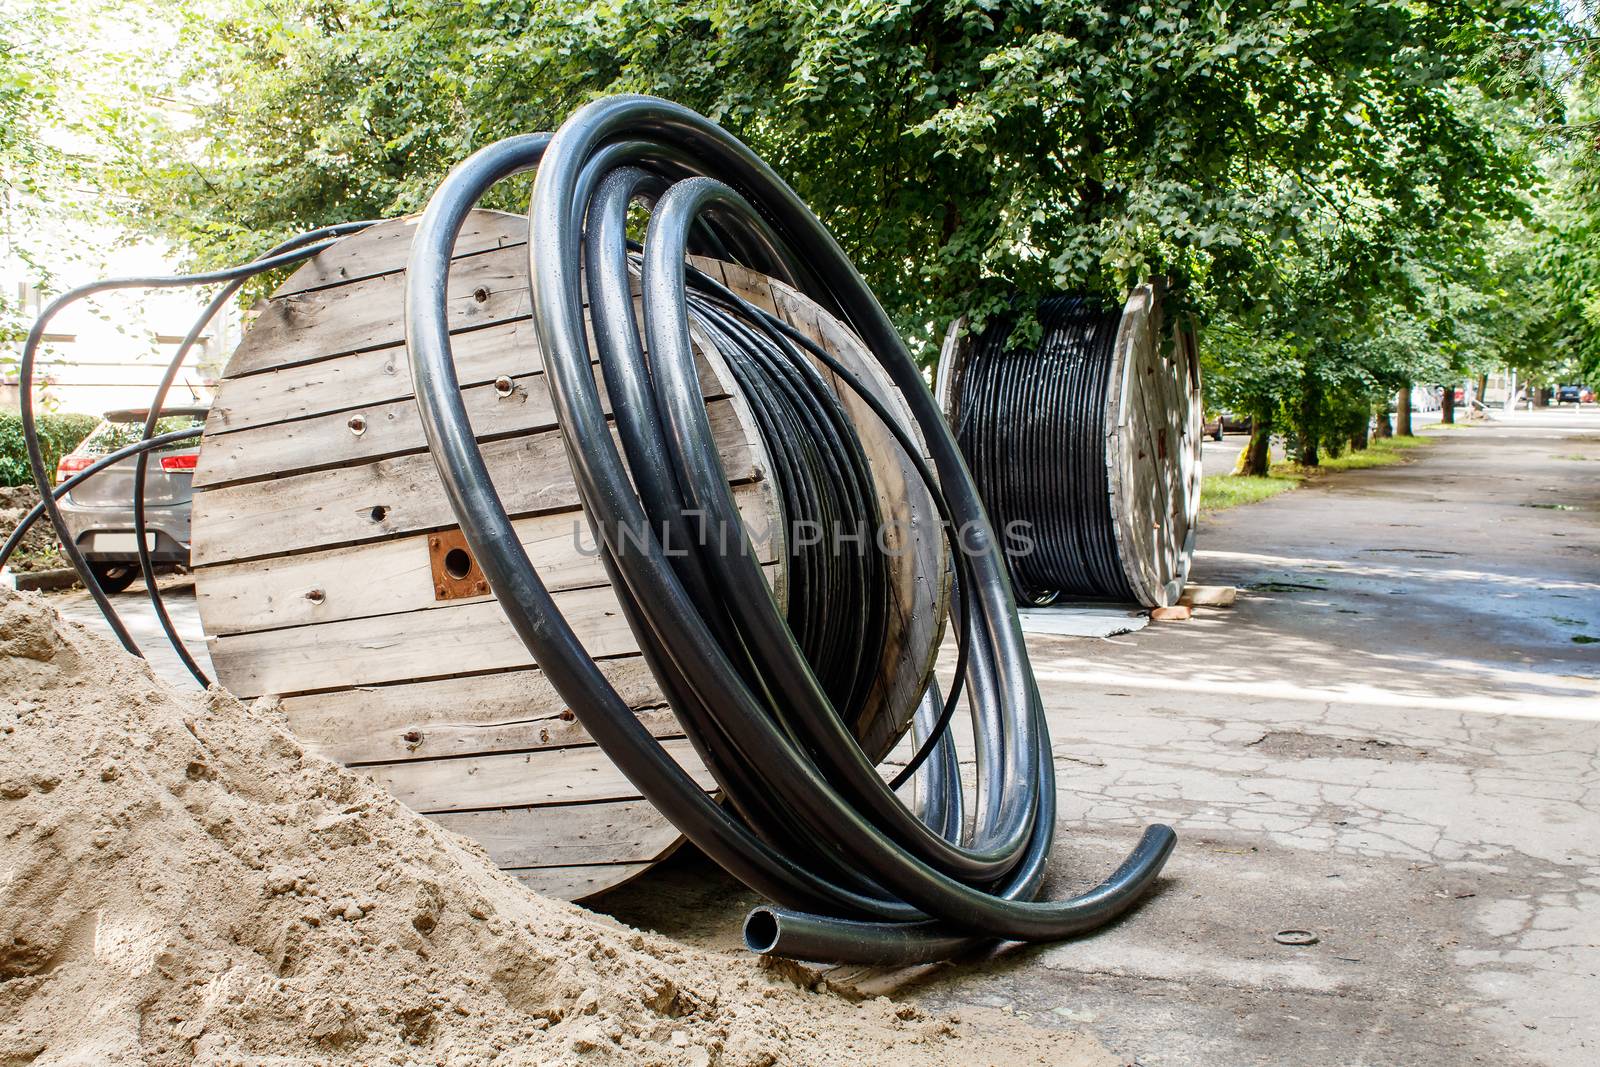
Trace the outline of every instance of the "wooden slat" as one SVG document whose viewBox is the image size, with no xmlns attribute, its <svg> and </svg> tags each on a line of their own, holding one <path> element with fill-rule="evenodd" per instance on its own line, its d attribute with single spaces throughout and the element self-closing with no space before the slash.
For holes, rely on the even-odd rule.
<svg viewBox="0 0 1600 1067">
<path fill-rule="evenodd" d="M 285 423 L 262 425 L 208 439 L 198 462 L 192 485 L 202 488 L 362 462 L 426 450 L 428 446 L 418 406 L 410 397 Z M 478 440 L 557 429 L 558 425 L 548 379 L 542 372 L 510 378 L 511 391 L 503 396 L 493 383 L 462 389 L 462 398 Z M 610 405 L 602 376 L 596 368 L 595 379 L 603 408 L 609 416 Z M 707 400 L 720 399 L 725 393 L 708 392 Z M 709 383 L 714 391 L 720 385 L 713 377 Z"/>
<path fill-rule="evenodd" d="M 408 358 L 403 346 L 343 355 L 266 371 L 229 381 L 209 411 L 205 434 L 206 446 L 241 453 L 258 452 L 258 442 L 287 434 L 305 441 L 308 428 L 284 424 L 326 416 L 334 437 L 349 436 L 348 416 L 360 412 L 366 417 L 368 435 L 391 419 L 384 412 L 414 398 Z M 544 360 L 530 319 L 522 319 L 452 336 L 452 359 L 463 391 L 507 377 L 515 382 L 544 373 Z M 704 396 L 715 398 L 730 394 L 730 380 L 716 373 L 697 350 L 697 366 Z M 203 453 L 197 486 L 226 479 L 210 473 L 211 463 Z M 476 413 L 468 411 L 480 437 L 505 431 L 479 425 Z M 351 454 L 368 456 L 385 454 L 363 438 L 364 449 Z M 419 430 L 412 443 L 395 446 L 391 451 L 425 447 Z M 288 452 L 291 462 L 298 454 L 315 454 L 313 446 Z M 596 371 L 603 405 L 609 413 L 602 376 Z M 228 435 L 255 430 L 253 437 L 240 442 Z M 417 424 L 413 414 L 391 431 Z M 590 351 L 597 351 L 591 331 Z"/>
<path fill-rule="evenodd" d="M 196 532 L 192 552 L 195 567 L 229 561 L 276 556 L 296 551 L 381 540 L 405 533 L 454 526 L 455 516 L 443 493 L 432 456 L 425 453 L 391 458 L 356 466 L 228 486 L 196 494 L 192 511 Z M 482 450 L 493 482 L 511 516 L 571 509 L 580 503 L 559 431 L 545 432 L 487 443 Z M 707 410 L 730 481 L 750 481 L 763 473 L 750 452 L 745 428 L 739 425 L 727 401 L 716 401 Z"/>
<path fill-rule="evenodd" d="M 428 534 L 417 534 L 375 543 L 203 568 L 196 586 L 198 605 L 208 633 L 215 636 L 436 608 L 456 601 L 435 600 Z M 581 510 L 515 519 L 513 526 L 547 587 L 554 591 L 604 585 L 608 580 Z M 748 528 L 758 535 L 768 526 L 772 502 L 769 482 L 736 486 L 735 497 Z M 777 560 L 771 537 L 756 537 L 756 557 L 765 564 Z"/>
<path fill-rule="evenodd" d="M 451 603 L 427 614 L 425 626 L 411 613 L 209 638 L 208 643 L 213 664 L 235 694 L 242 697 L 302 692 L 527 666 L 533 662 L 520 638 L 506 620 L 496 600 Z M 554 594 L 555 601 L 592 657 L 631 655 L 638 650 L 611 589 L 607 587 Z"/>
<path fill-rule="evenodd" d="M 547 677 L 537 667 L 489 674 L 407 682 L 282 697 L 280 706 L 296 735 L 318 754 L 345 764 L 465 755 L 593 743 Z M 665 737 L 679 732 L 668 711 L 656 711 L 663 697 L 641 656 L 602 660 L 597 667 L 626 703 L 652 733 Z"/>
<path fill-rule="evenodd" d="M 370 277 L 356 283 L 295 294 L 272 300 L 257 319 L 225 367 L 225 377 L 234 378 L 274 368 L 404 343 L 404 273 L 392 273 Z M 528 316 L 532 308 L 527 285 L 527 254 L 525 248 L 509 247 L 457 259 L 451 270 L 446 308 L 450 331 L 466 330 Z"/>
<path fill-rule="evenodd" d="M 1138 324 L 1134 371 L 1129 383 L 1131 408 L 1136 420 L 1130 432 L 1130 442 L 1137 450 L 1133 519 L 1145 539 L 1145 549 L 1140 561 L 1149 601 L 1162 607 L 1169 603 L 1169 586 L 1173 577 L 1174 559 L 1169 515 L 1171 511 L 1169 479 L 1175 451 L 1170 425 L 1171 407 L 1165 397 L 1167 374 L 1160 352 L 1159 333 L 1160 309 L 1152 288 L 1152 296 Z"/>
<path fill-rule="evenodd" d="M 209 638 L 211 660 L 230 690 L 240 697 L 308 692 L 531 666 L 534 660 L 494 599 L 449 603 L 421 615 L 411 612 Z M 601 658 L 636 654 L 639 650 L 610 586 L 556 592 L 552 598 L 591 657 Z"/>
<path fill-rule="evenodd" d="M 1106 412 L 1107 438 L 1106 459 L 1112 523 L 1122 565 L 1132 587 L 1143 602 L 1155 598 L 1160 587 L 1152 568 L 1156 553 L 1150 503 L 1152 465 L 1144 409 L 1140 399 L 1145 353 L 1151 341 L 1149 323 L 1154 297 L 1151 287 L 1142 285 L 1130 295 L 1118 331 Z"/>
<path fill-rule="evenodd" d="M 599 748 L 593 747 L 549 750 L 533 753 L 510 753 L 363 767 L 360 772 L 391 791 L 402 802 L 421 813 L 431 813 L 551 804 L 576 804 L 637 797 L 638 791 Z M 715 783 L 686 739 L 662 741 L 662 746 L 703 788 L 714 789 Z"/>
<path fill-rule="evenodd" d="M 672 849 L 681 836 L 672 824 L 661 819 L 649 802 L 641 799 L 580 804 L 567 804 L 473 812 L 442 813 L 431 816 L 439 825 L 479 842 L 498 866 L 505 868 L 653 862 Z"/>
<path fill-rule="evenodd" d="M 278 297 L 346 284 L 372 277 L 404 270 L 417 223 L 422 216 L 414 215 L 402 219 L 376 224 L 361 241 L 341 241 L 300 267 L 272 295 Z M 471 213 L 459 233 L 455 249 L 457 258 L 495 249 L 526 244 L 527 224 L 525 216 L 496 211 L 476 210 Z"/>
<path fill-rule="evenodd" d="M 279 368 L 224 382 L 208 415 L 205 433 L 206 445 L 222 434 L 251 427 L 407 398 L 413 395 L 409 360 L 403 344 Z M 452 353 L 460 383 L 464 386 L 488 383 L 501 374 L 514 377 L 543 371 L 542 355 L 531 319 L 523 319 L 452 335 Z"/>
<path fill-rule="evenodd" d="M 505 872 L 515 877 L 535 893 L 559 899 L 583 900 L 623 884 L 648 870 L 654 864 L 640 863 L 518 869 L 509 869 Z"/>
</svg>

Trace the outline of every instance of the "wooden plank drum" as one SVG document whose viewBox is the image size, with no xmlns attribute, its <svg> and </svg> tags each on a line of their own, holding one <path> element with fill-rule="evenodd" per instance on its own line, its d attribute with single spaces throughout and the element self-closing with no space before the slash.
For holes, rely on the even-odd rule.
<svg viewBox="0 0 1600 1067">
<path fill-rule="evenodd" d="M 1009 343 L 1015 320 L 1001 319 L 974 337 L 961 319 L 951 325 L 941 354 L 936 389 L 998 531 L 1005 537 L 1014 588 L 1020 600 L 1044 605 L 1066 597 L 1110 598 L 1161 608 L 1178 602 L 1192 561 L 1201 487 L 1202 404 L 1200 372 L 1193 322 L 1164 320 L 1162 287 L 1150 283 L 1136 288 L 1120 308 L 1082 297 L 1052 297 L 1039 304 L 1040 341 L 1019 347 Z"/>
<path fill-rule="evenodd" d="M 575 900 L 615 886 L 670 854 L 681 838 L 590 740 L 508 624 L 457 528 L 421 428 L 404 347 L 403 275 L 415 220 L 402 218 L 345 238 L 302 266 L 270 299 L 227 365 L 205 432 L 194 480 L 193 553 L 198 604 L 219 681 L 242 698 L 274 697 L 308 747 L 381 781 L 404 802 L 483 845 L 495 862 L 541 892 Z M 531 558 L 587 648 L 645 725 L 708 791 L 716 790 L 642 659 L 583 522 L 531 322 L 525 218 L 480 209 L 465 224 L 452 266 L 449 301 L 457 376 L 490 472 Z M 891 437 L 861 400 L 824 373 L 854 422 L 873 471 L 893 582 L 878 684 L 859 719 L 858 736 L 878 760 L 903 736 L 932 670 L 948 596 L 946 551 L 932 501 Z M 778 604 L 785 604 L 788 560 L 783 504 L 754 418 L 714 346 L 696 337 L 701 383 L 724 466 Z M 787 286 L 734 265 L 695 259 L 697 267 L 798 328 L 853 371 L 894 411 L 906 411 L 897 392 L 849 329 Z"/>
</svg>

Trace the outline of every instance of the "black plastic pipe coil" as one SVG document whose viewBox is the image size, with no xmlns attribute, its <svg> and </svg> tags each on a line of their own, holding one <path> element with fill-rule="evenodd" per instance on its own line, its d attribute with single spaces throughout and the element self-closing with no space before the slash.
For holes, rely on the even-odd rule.
<svg viewBox="0 0 1600 1067">
<path fill-rule="evenodd" d="M 992 521 L 1006 536 L 1006 553 L 1016 597 L 1039 606 L 1069 596 L 1137 600 L 1119 554 L 1107 484 L 1107 431 L 1105 409 L 1123 309 L 1081 296 L 1057 296 L 1040 301 L 1037 311 L 1041 337 L 1034 345 L 1014 345 L 1011 340 L 1017 320 L 1011 316 L 992 323 L 969 345 L 960 369 L 960 384 L 952 419 L 956 436 Z"/>
<path fill-rule="evenodd" d="M 461 163 L 438 189 L 417 229 L 406 276 L 408 345 L 425 434 L 458 520 L 508 619 L 585 728 L 634 785 L 708 855 L 775 904 L 753 910 L 745 926 L 751 949 L 811 959 L 884 963 L 937 959 L 984 941 L 1058 939 L 1105 923 L 1132 905 L 1160 871 L 1176 839 L 1169 827 L 1151 826 L 1126 861 L 1095 889 L 1067 901 L 1037 901 L 1054 832 L 1056 789 L 1048 734 L 1000 555 L 966 464 L 893 325 L 829 234 L 789 188 L 749 150 L 703 116 L 653 97 L 613 97 L 581 108 L 556 132 L 502 140 Z M 863 505 L 872 495 L 842 484 L 861 476 L 837 405 L 816 404 L 800 352 L 828 360 L 781 323 L 686 270 L 688 253 L 710 254 L 787 281 L 853 329 L 905 397 L 938 475 L 923 464 L 909 430 L 880 405 L 871 405 L 923 475 L 945 519 L 957 530 L 955 624 L 976 745 L 976 794 L 969 822 L 947 726 L 953 704 L 931 687 L 916 717 L 925 801 L 914 814 L 881 778 L 850 732 L 850 701 L 878 650 L 833 646 L 807 629 L 863 619 L 850 640 L 872 641 L 871 585 L 844 577 L 872 561 L 809 561 L 828 595 L 783 617 L 741 532 L 731 552 L 696 531 L 743 531 L 710 430 L 693 357 L 689 323 L 712 327 L 756 409 L 766 444 L 785 457 L 779 477 L 804 477 L 784 499 L 820 491 L 817 508 Z M 575 483 L 624 614 L 674 712 L 729 803 L 719 806 L 661 748 L 587 655 L 531 564 L 493 487 L 464 408 L 451 356 L 445 291 L 455 240 L 469 212 L 497 180 L 535 168 L 528 246 L 534 322 Z M 645 319 L 641 337 L 629 282 L 628 210 L 642 199 L 651 210 L 639 265 Z M 591 355 L 599 358 L 622 446 L 613 439 L 591 370 Z M 872 402 L 843 366 L 827 364 L 837 378 Z M 596 351 L 586 337 L 585 285 Z"/>
</svg>

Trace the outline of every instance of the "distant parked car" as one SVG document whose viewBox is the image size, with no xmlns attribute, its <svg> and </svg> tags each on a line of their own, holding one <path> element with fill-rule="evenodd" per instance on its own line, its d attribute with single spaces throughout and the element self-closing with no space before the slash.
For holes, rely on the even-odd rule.
<svg viewBox="0 0 1600 1067">
<path fill-rule="evenodd" d="M 1583 400 L 1584 387 L 1577 384 L 1560 385 L 1555 391 L 1554 402 L 1558 405 L 1564 403 L 1580 404 Z"/>
<path fill-rule="evenodd" d="M 1224 409 L 1210 416 L 1203 425 L 1203 435 L 1220 442 L 1226 432 L 1249 432 L 1251 428 L 1251 419 L 1247 416 L 1241 416 L 1230 410 Z"/>
<path fill-rule="evenodd" d="M 131 458 L 95 474 L 59 501 L 66 525 L 98 581 L 108 593 L 126 589 L 139 574 L 133 507 L 135 461 Z M 191 485 L 199 449 L 197 440 L 153 454 L 148 465 L 145 487 L 146 538 L 154 561 L 165 569 L 190 563 Z M 106 454 L 139 440 L 149 410 L 119 410 L 107 412 L 98 426 L 73 451 L 59 460 L 56 478 L 58 484 Z M 164 408 L 156 428 L 159 434 L 202 424 L 209 409 L 196 406 Z"/>
</svg>

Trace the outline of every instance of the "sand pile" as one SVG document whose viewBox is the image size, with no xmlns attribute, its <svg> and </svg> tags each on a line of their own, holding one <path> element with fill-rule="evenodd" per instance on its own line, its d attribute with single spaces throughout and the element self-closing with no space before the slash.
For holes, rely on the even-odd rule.
<svg viewBox="0 0 1600 1067">
<path fill-rule="evenodd" d="M 268 709 L 247 708 L 219 691 L 203 697 L 170 692 L 137 660 L 55 615 L 42 599 L 0 591 L 0 1064 L 218 1063 L 777 1064 L 1109 1064 L 1117 1061 L 1081 1035 L 1020 1030 L 1014 1018 L 1002 1036 L 986 1022 L 932 1017 L 882 1000 L 859 1004 L 797 988 L 749 958 L 708 955 L 531 893 L 493 868 L 475 847 L 411 813 L 360 777 L 305 752 Z"/>
</svg>

